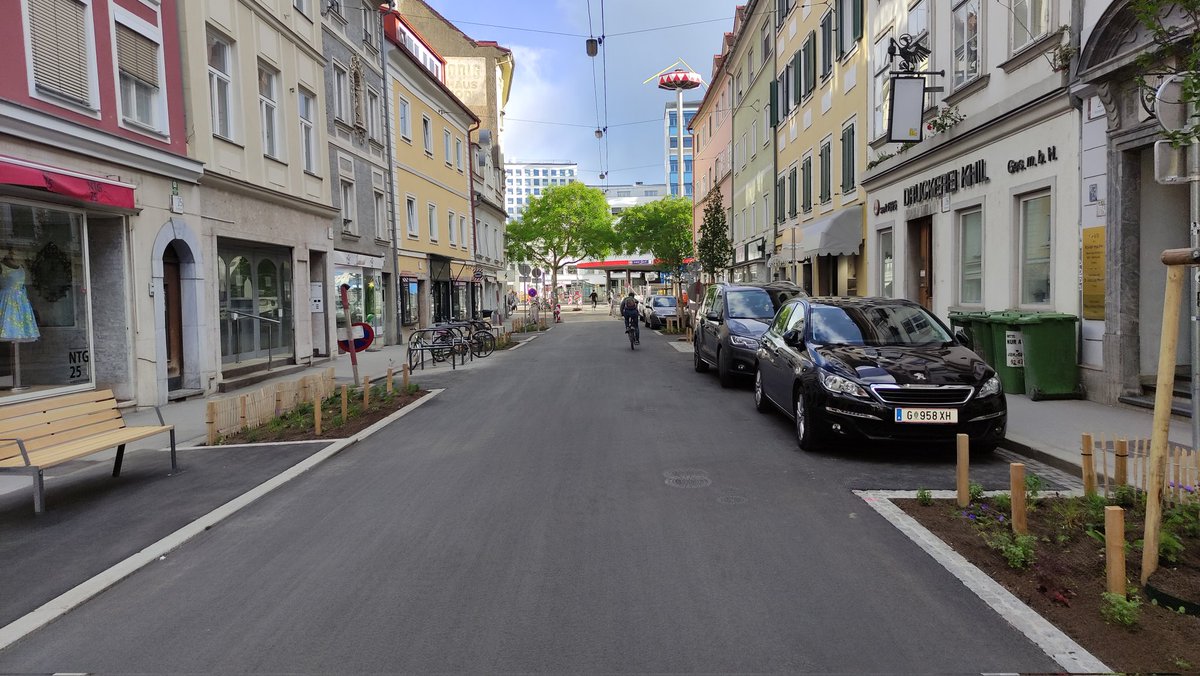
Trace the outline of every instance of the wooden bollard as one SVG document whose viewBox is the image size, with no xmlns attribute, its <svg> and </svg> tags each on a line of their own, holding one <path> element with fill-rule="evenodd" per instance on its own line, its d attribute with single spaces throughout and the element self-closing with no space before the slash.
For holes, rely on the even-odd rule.
<svg viewBox="0 0 1200 676">
<path fill-rule="evenodd" d="M 1096 479 L 1093 450 L 1094 452 L 1093 438 L 1091 434 L 1083 434 L 1081 443 L 1082 477 L 1085 495 L 1088 496 L 1094 495 L 1096 491 Z"/>
<path fill-rule="evenodd" d="M 363 382 L 363 404 L 364 414 L 369 407 L 370 397 L 370 377 L 364 377 Z"/>
<path fill-rule="evenodd" d="M 1025 483 L 1025 465 L 1021 463 L 1010 463 L 1011 522 L 1013 532 L 1017 534 L 1028 534 Z"/>
<path fill-rule="evenodd" d="M 956 473 L 957 493 L 957 503 L 959 507 L 966 507 L 970 504 L 969 487 L 969 437 L 965 434 L 957 434 L 957 469 Z"/>
<path fill-rule="evenodd" d="M 386 379 L 386 391 L 389 396 L 393 393 L 394 385 L 393 386 L 394 378 L 394 369 L 391 367 L 389 367 L 387 372 Z"/>
<path fill-rule="evenodd" d="M 209 400 L 206 405 L 207 446 L 212 446 L 216 445 L 218 440 L 217 423 L 217 401 Z"/>
<path fill-rule="evenodd" d="M 241 395 L 239 398 L 239 425 L 240 429 L 245 430 L 248 424 L 247 415 L 247 410 L 248 406 L 247 395 Z"/>
<path fill-rule="evenodd" d="M 1125 543 L 1124 510 L 1118 506 L 1105 506 L 1105 546 L 1107 578 L 1107 591 L 1124 597 L 1126 593 L 1126 564 Z"/>
<path fill-rule="evenodd" d="M 402 384 L 403 392 L 407 394 L 409 389 L 409 385 L 410 371 L 408 364 L 403 364 L 401 368 L 402 368 Z"/>
<path fill-rule="evenodd" d="M 314 406 L 313 410 L 314 416 L 314 424 L 315 434 L 319 437 L 322 433 L 322 402 L 319 398 L 314 401 Z"/>
<path fill-rule="evenodd" d="M 343 383 L 341 390 L 341 416 L 343 425 L 347 421 L 348 415 L 348 386 Z"/>
</svg>

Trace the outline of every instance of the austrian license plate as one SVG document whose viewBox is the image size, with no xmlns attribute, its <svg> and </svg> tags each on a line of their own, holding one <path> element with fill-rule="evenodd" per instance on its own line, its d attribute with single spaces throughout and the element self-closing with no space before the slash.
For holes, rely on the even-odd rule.
<svg viewBox="0 0 1200 676">
<path fill-rule="evenodd" d="M 899 423 L 954 424 L 958 422 L 958 409 L 926 408 L 896 408 L 895 413 L 895 421 Z"/>
</svg>

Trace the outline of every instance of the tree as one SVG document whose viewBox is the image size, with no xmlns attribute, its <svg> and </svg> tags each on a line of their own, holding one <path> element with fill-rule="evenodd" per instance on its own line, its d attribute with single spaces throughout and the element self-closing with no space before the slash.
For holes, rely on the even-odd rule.
<svg viewBox="0 0 1200 676">
<path fill-rule="evenodd" d="M 634 206 L 623 212 L 615 228 L 619 248 L 626 253 L 643 252 L 653 254 L 662 270 L 677 274 L 685 259 L 692 254 L 692 225 L 693 213 L 691 200 L 683 197 L 672 196 L 660 200 Z"/>
<path fill-rule="evenodd" d="M 588 257 L 601 257 L 611 250 L 615 241 L 610 210 L 602 191 L 577 182 L 544 188 L 541 195 L 532 199 L 520 218 L 508 225 L 506 251 L 509 260 L 532 262 L 548 268 L 551 276 L 551 287 L 557 294 L 557 272 L 561 266 L 576 263 Z"/>
<path fill-rule="evenodd" d="M 721 191 L 718 186 L 712 190 L 705 202 L 704 215 L 700 230 L 697 251 L 702 270 L 710 275 L 728 267 L 733 257 L 733 248 L 728 233 Z"/>
</svg>

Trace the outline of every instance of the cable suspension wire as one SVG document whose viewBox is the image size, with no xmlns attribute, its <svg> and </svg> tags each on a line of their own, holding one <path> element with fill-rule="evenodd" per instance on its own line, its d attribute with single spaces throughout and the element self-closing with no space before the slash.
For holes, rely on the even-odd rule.
<svg viewBox="0 0 1200 676">
<path fill-rule="evenodd" d="M 600 0 L 600 11 L 601 35 L 600 44 L 603 50 L 601 54 L 602 58 L 603 86 L 604 110 L 604 127 L 605 131 L 604 138 L 604 166 L 608 166 L 611 161 L 611 156 L 610 149 L 608 145 L 608 103 L 607 80 L 607 62 L 606 58 L 607 50 L 604 46 L 605 30 L 605 0 Z"/>
</svg>

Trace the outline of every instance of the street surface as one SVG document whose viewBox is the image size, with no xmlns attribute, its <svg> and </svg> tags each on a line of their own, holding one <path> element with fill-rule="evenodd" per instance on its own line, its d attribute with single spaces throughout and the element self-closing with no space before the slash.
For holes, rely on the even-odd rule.
<svg viewBox="0 0 1200 676">
<path fill-rule="evenodd" d="M 643 326 L 640 349 L 631 352 L 618 321 L 601 312 L 577 314 L 516 350 L 488 357 L 486 368 L 414 374 L 417 383 L 448 390 L 384 431 L 334 457 L 0 654 L 0 672 L 172 672 L 347 673 L 370 672 L 669 672 L 964 673 L 1059 670 L 1054 662 L 850 491 L 857 489 L 953 488 L 953 450 L 901 447 L 805 454 L 797 450 L 788 419 L 755 413 L 749 388 L 722 390 L 713 374 L 693 373 L 692 358 Z M 1008 464 L 997 458 L 972 469 L 988 489 L 1006 486 Z"/>
</svg>

